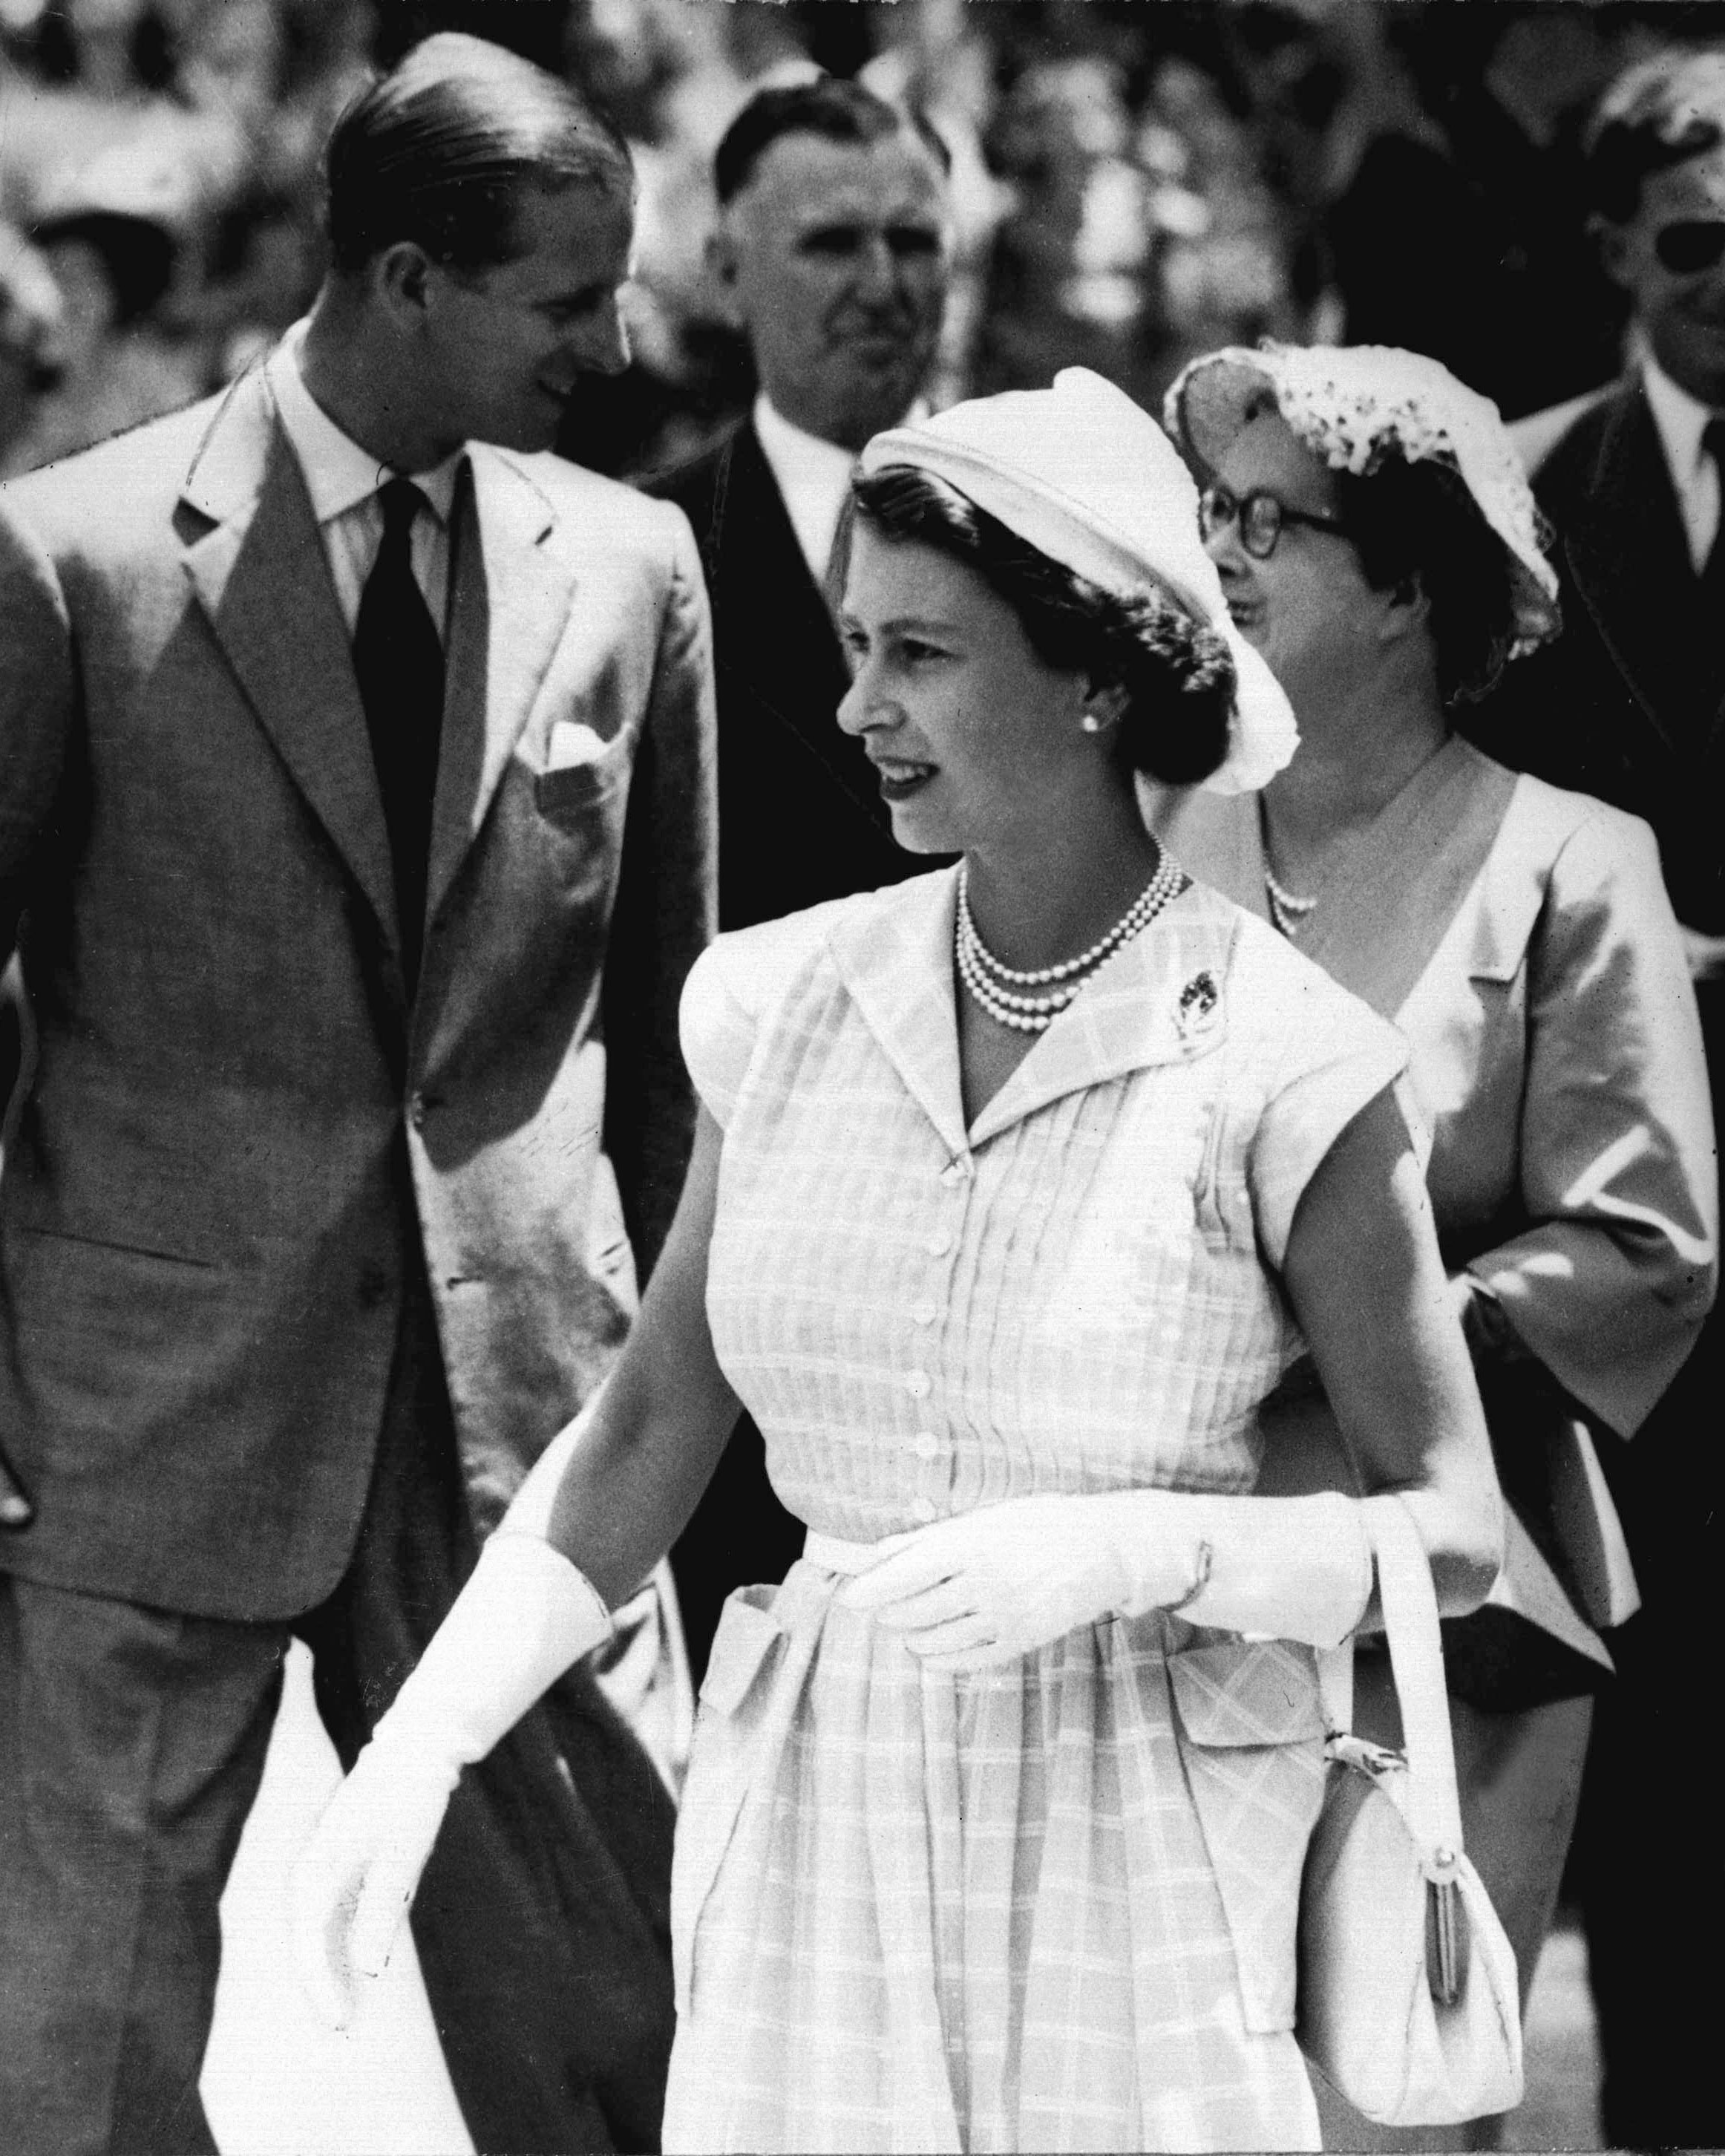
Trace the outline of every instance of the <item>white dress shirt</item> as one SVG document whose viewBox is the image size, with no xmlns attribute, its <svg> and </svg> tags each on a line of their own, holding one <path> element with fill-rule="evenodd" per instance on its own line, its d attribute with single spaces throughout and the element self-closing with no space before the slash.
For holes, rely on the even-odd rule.
<svg viewBox="0 0 1725 2156">
<path fill-rule="evenodd" d="M 857 454 L 806 432 L 782 417 L 763 392 L 758 394 L 751 413 L 755 429 L 812 578 L 823 593 L 840 517 L 857 459 Z M 926 402 L 917 399 L 900 424 L 911 424 L 928 415 Z"/>
<path fill-rule="evenodd" d="M 857 459 L 853 452 L 809 434 L 781 417 L 762 391 L 753 407 L 753 424 L 816 586 L 823 589 L 838 522 Z"/>
<path fill-rule="evenodd" d="M 1721 483 L 1718 467 L 1702 441 L 1706 425 L 1718 414 L 1681 388 L 1649 353 L 1642 360 L 1644 382 L 1683 521 L 1692 567 L 1698 576 L 1705 567 L 1720 525 Z"/>
<path fill-rule="evenodd" d="M 305 477 L 337 596 L 351 637 L 356 629 L 363 588 L 381 542 L 384 520 L 378 490 L 398 475 L 356 444 L 320 407 L 305 386 L 299 359 L 306 326 L 302 321 L 290 330 L 265 363 L 281 421 Z M 449 576 L 449 527 L 463 449 L 429 470 L 409 475 L 427 500 L 431 514 L 415 517 L 410 542 L 414 573 L 441 638 L 445 634 Z"/>
</svg>

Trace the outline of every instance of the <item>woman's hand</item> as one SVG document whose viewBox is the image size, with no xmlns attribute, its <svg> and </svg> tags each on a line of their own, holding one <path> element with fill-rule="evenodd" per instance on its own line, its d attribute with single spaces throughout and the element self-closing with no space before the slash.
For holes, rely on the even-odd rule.
<svg viewBox="0 0 1725 2156">
<path fill-rule="evenodd" d="M 302 1986 L 318 2015 L 334 2029 L 346 2028 L 356 2010 L 361 1982 L 381 1975 L 447 1810 L 452 1784 L 447 1773 L 417 1771 L 400 1748 L 374 1743 L 366 1746 L 326 1809 L 293 1872 L 291 1924 L 294 1955 Z"/>
<path fill-rule="evenodd" d="M 1163 1491 L 1132 1491 L 1089 1495 L 1042 1494 L 1006 1502 L 918 1529 L 873 1568 L 847 1584 L 835 1599 L 843 1606 L 873 1612 L 881 1625 L 905 1634 L 906 1644 L 932 1669 L 961 1674 L 1021 1657 L 1078 1628 L 1109 1616 L 1178 1604 L 1200 1584 L 1198 1539 L 1158 1509 Z"/>
<path fill-rule="evenodd" d="M 1159 1609 L 1182 1611 L 1194 1625 L 1330 1647 L 1346 1637 L 1364 1616 L 1372 1584 L 1371 1553 L 1354 1500 L 1333 1491 L 1281 1498 L 1148 1490 L 1019 1498 L 915 1531 L 835 1597 L 843 1606 L 872 1611 L 882 1625 L 903 1631 L 925 1666 L 960 1675 L 1017 1658 L 1091 1623 Z"/>
</svg>

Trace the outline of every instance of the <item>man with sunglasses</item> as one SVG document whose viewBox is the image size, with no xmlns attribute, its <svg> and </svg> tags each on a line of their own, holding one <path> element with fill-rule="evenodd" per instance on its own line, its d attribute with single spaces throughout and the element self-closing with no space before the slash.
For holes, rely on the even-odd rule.
<svg viewBox="0 0 1725 2156">
<path fill-rule="evenodd" d="M 1717 1122 L 1725 1122 L 1725 50 L 1671 52 L 1636 65 L 1611 86 L 1591 125 L 1587 147 L 1594 226 L 1605 268 L 1631 300 L 1634 365 L 1619 384 L 1566 413 L 1539 415 L 1517 429 L 1542 504 L 1556 530 L 1564 634 L 1519 668 L 1481 715 L 1480 740 L 1495 756 L 1640 814 L 1655 827 L 1674 907 L 1684 927 L 1706 1035 Z M 1721 1656 L 1718 1403 L 1725 1377 L 1725 1329 L 1717 1312 L 1687 1365 L 1630 1446 L 1603 1449 L 1644 1595 L 1643 1609 L 1612 1638 L 1620 1682 L 1601 1699 L 1572 1867 L 1586 1921 L 1605 2064 L 1603 2128 L 1614 2146 L 1710 2146 L 1725 2140 L 1725 2101 L 1712 2054 L 1725 2003 L 1717 1943 L 1725 1933 L 1725 1907 L 1711 1797 L 1684 1758 L 1707 1725 Z"/>
</svg>

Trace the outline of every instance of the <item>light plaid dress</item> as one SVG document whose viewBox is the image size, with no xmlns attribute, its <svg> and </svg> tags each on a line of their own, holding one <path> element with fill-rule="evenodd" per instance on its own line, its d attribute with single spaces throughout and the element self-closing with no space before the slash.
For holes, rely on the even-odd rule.
<svg viewBox="0 0 1725 2156">
<path fill-rule="evenodd" d="M 1195 886 L 1099 971 L 966 1131 L 960 1106 L 951 952 L 956 878 L 945 871 L 719 940 L 690 975 L 682 1022 L 691 1075 L 724 1132 L 707 1301 L 718 1359 L 764 1432 L 773 1484 L 789 1508 L 823 1533 L 864 1543 L 1021 1494 L 1152 1486 L 1249 1491 L 1258 1466 L 1253 1411 L 1301 1348 L 1275 1276 L 1301 1191 L 1343 1126 L 1401 1071 L 1406 1052 L 1390 1028 L 1229 901 Z M 780 1589 L 744 1589 L 728 1604 L 703 1689 L 673 1879 L 678 2020 L 663 2135 L 668 2150 L 1180 2149 L 1317 2147 L 1316 2115 L 1292 2029 L 1298 1871 L 1322 1793 L 1322 1727 L 1309 1650 L 1201 1630 L 1162 1614 L 1086 1626 L 1015 1665 L 970 1677 L 926 1675 L 898 1637 L 833 1601 L 842 1579 L 805 1558 Z"/>
</svg>

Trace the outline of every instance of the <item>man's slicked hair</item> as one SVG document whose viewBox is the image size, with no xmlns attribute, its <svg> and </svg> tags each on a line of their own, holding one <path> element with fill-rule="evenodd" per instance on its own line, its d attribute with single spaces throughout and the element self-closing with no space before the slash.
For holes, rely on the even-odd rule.
<svg viewBox="0 0 1725 2156">
<path fill-rule="evenodd" d="M 720 207 L 729 204 L 747 185 L 765 151 L 778 139 L 793 134 L 812 135 L 842 146 L 863 146 L 908 132 L 927 147 L 944 173 L 950 171 L 950 152 L 940 137 L 919 115 L 889 104 L 857 83 L 840 78 L 823 76 L 759 91 L 734 119 L 718 146 L 714 161 L 714 187 Z"/>
<path fill-rule="evenodd" d="M 335 270 L 352 275 L 390 246 L 412 241 L 440 264 L 466 273 L 499 266 L 520 256 L 516 212 L 523 192 L 581 185 L 627 194 L 633 184 L 627 144 L 613 126 L 569 85 L 496 44 L 453 31 L 430 36 L 355 98 L 337 122 L 326 150 L 327 227 Z"/>
<path fill-rule="evenodd" d="M 1630 67 L 1606 91 L 1589 126 L 1584 146 L 1592 208 L 1609 222 L 1622 225 L 1636 215 L 1644 179 L 1713 150 L 1725 141 L 1725 49 L 1671 49 Z"/>
</svg>

